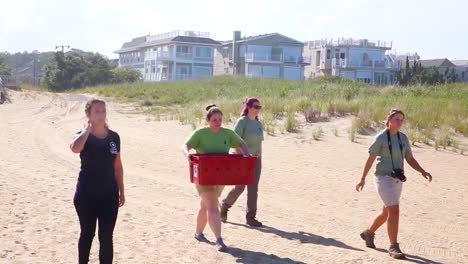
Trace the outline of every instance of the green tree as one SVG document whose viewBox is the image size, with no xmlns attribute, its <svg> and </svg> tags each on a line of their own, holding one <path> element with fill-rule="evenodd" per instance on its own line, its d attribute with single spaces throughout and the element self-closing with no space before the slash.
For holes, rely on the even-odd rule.
<svg viewBox="0 0 468 264">
<path fill-rule="evenodd" d="M 8 79 L 11 75 L 11 68 L 7 65 L 6 64 L 6 60 L 4 56 L 5 55 L 0 54 L 0 77 L 3 79 Z"/>
<path fill-rule="evenodd" d="M 111 82 L 113 76 L 112 71 L 112 67 L 106 58 L 97 53 L 84 52 L 77 50 L 73 50 L 67 53 L 57 52 L 54 57 L 44 68 L 44 72 L 43 83 L 51 90 L 56 91 L 60 91 L 87 86 L 93 86 Z"/>
<path fill-rule="evenodd" d="M 139 81 L 142 78 L 141 73 L 139 70 L 132 68 L 124 67 L 126 68 L 114 68 L 112 71 L 113 76 L 112 81 L 114 83 L 130 83 Z"/>
</svg>

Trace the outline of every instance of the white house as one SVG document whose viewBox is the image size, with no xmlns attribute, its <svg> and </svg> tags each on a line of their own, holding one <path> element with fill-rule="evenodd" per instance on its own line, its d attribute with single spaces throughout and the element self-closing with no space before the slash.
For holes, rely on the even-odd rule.
<svg viewBox="0 0 468 264">
<path fill-rule="evenodd" d="M 385 53 L 392 48 L 392 42 L 379 41 L 375 42 L 370 42 L 366 39 L 360 39 L 358 40 L 341 38 L 337 40 L 325 40 L 309 41 L 305 43 L 303 57 L 310 61 L 310 66 L 306 66 L 305 73 L 305 78 L 308 79 L 320 76 L 339 76 L 347 79 L 362 81 L 366 83 L 378 85 L 393 85 L 396 81 L 396 74 L 400 68 L 400 62 L 396 60 L 395 56 Z"/>
<path fill-rule="evenodd" d="M 195 79 L 213 76 L 214 49 L 222 44 L 209 38 L 209 33 L 204 32 L 184 31 L 174 31 L 168 33 L 145 36 L 143 42 L 140 37 L 124 44 L 122 48 L 115 52 L 119 54 L 119 67 L 133 67 L 141 70 L 145 81 L 169 81 Z"/>
<path fill-rule="evenodd" d="M 454 60 L 450 61 L 455 65 L 455 70 L 458 77 L 458 80 L 462 82 L 468 82 L 468 60 Z"/>
</svg>

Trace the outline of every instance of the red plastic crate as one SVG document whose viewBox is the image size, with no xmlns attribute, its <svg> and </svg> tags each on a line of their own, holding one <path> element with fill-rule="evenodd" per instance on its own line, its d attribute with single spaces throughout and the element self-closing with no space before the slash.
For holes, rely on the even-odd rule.
<svg viewBox="0 0 468 264">
<path fill-rule="evenodd" d="M 252 156 L 234 155 L 223 155 L 198 154 L 192 155 L 192 159 L 190 162 L 190 179 L 192 183 L 203 185 L 248 185 L 253 184 L 256 170 L 256 161 L 257 157 Z"/>
</svg>

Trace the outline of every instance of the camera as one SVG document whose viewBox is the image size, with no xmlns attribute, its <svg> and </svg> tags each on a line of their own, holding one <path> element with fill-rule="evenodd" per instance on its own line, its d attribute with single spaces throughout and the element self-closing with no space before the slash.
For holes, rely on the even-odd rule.
<svg viewBox="0 0 468 264">
<path fill-rule="evenodd" d="M 395 178 L 399 179 L 401 182 L 405 182 L 407 179 L 405 175 L 404 174 L 404 170 L 402 169 L 394 169 L 391 174 L 392 177 Z"/>
</svg>

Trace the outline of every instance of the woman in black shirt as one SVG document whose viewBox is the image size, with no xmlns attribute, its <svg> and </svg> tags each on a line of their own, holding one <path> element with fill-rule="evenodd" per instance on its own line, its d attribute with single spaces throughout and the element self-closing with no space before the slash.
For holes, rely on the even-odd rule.
<svg viewBox="0 0 468 264">
<path fill-rule="evenodd" d="M 104 101 L 93 99 L 85 105 L 85 111 L 88 121 L 85 128 L 77 134 L 70 146 L 72 152 L 80 154 L 81 166 L 74 199 L 74 204 L 79 218 L 81 230 L 78 246 L 79 256 L 79 264 L 88 263 L 90 251 L 96 228 L 96 220 L 99 225 L 98 235 L 100 243 L 99 259 L 101 264 L 113 262 L 113 234 L 119 207 L 124 205 L 125 201 L 123 178 L 123 169 L 120 154 L 120 138 L 117 133 L 109 129 L 106 123 L 106 106 Z"/>
</svg>

